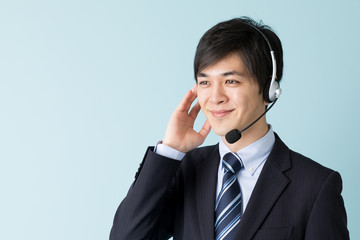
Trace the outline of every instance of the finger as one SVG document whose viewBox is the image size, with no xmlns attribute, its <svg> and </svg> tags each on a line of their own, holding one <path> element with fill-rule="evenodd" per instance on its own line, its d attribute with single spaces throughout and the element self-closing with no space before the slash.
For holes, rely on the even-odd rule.
<svg viewBox="0 0 360 240">
<path fill-rule="evenodd" d="M 197 84 L 195 84 L 190 91 L 191 91 L 191 96 L 189 100 L 190 104 L 189 109 L 191 106 L 191 105 L 197 97 L 197 92 L 196 87 L 197 89 Z"/>
<path fill-rule="evenodd" d="M 197 87 L 197 84 L 196 84 L 192 87 L 191 92 L 192 92 L 191 99 L 190 100 L 191 102 L 190 107 L 191 105 L 197 97 L 197 89 L 196 91 Z"/>
<path fill-rule="evenodd" d="M 189 116 L 195 120 L 201 108 L 199 102 L 197 102 L 193 107 L 190 112 L 189 115 Z"/>
<path fill-rule="evenodd" d="M 177 108 L 177 110 L 181 110 L 181 111 L 187 108 L 188 104 L 190 98 L 192 93 L 191 90 L 189 90 L 180 102 Z"/>
<path fill-rule="evenodd" d="M 191 105 L 196 98 L 196 90 L 195 93 L 191 90 L 190 89 L 181 101 L 180 104 L 179 104 L 177 109 L 181 111 L 185 111 L 188 112 L 191 106 Z"/>
<path fill-rule="evenodd" d="M 206 120 L 202 128 L 199 132 L 199 134 L 203 137 L 204 141 L 205 139 L 209 133 L 211 129 L 211 126 L 208 120 Z"/>
<path fill-rule="evenodd" d="M 193 93 L 197 94 L 197 83 L 195 83 L 191 90 Z"/>
</svg>

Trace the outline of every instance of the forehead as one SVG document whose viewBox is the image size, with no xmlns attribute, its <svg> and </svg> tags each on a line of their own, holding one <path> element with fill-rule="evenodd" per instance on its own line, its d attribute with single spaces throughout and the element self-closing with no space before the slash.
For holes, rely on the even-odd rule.
<svg viewBox="0 0 360 240">
<path fill-rule="evenodd" d="M 197 77 L 204 77 L 219 76 L 223 76 L 225 77 L 231 75 L 248 76 L 249 72 L 239 54 L 235 53 L 231 53 L 212 64 L 208 66 L 202 70 L 197 74 Z"/>
</svg>

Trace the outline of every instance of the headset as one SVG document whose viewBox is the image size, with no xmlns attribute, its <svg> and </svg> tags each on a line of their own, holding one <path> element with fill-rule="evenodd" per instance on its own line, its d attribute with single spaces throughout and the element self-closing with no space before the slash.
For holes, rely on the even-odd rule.
<svg viewBox="0 0 360 240">
<path fill-rule="evenodd" d="M 242 130 L 234 129 L 230 131 L 225 135 L 225 139 L 231 144 L 235 143 L 237 141 L 241 138 L 241 133 L 248 129 L 249 128 L 264 116 L 273 106 L 276 102 L 280 96 L 282 92 L 279 82 L 276 79 L 277 66 L 274 52 L 268 39 L 263 32 L 262 32 L 255 26 L 251 24 L 247 23 L 247 24 L 261 34 L 261 35 L 265 40 L 270 50 L 270 53 L 272 61 L 272 74 L 271 81 L 266 84 L 264 89 L 263 92 L 264 100 L 269 103 L 271 103 L 271 106 L 267 108 L 266 109 L 258 118 Z"/>
<path fill-rule="evenodd" d="M 268 47 L 269 47 L 272 61 L 272 73 L 271 82 L 267 83 L 264 89 L 264 98 L 268 103 L 272 103 L 273 102 L 279 98 L 282 92 L 279 82 L 276 80 L 277 66 L 274 52 L 268 39 L 263 32 L 260 31 L 256 26 L 249 24 L 248 25 L 250 26 L 260 33 L 267 43 Z"/>
</svg>

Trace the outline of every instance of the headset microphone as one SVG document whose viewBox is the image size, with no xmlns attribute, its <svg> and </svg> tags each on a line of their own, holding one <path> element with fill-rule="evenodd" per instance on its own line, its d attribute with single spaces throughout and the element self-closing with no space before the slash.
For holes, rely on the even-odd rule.
<svg viewBox="0 0 360 240">
<path fill-rule="evenodd" d="M 235 143 L 236 142 L 240 139 L 242 135 L 240 134 L 249 128 L 254 124 L 270 110 L 276 102 L 277 100 L 276 98 L 271 105 L 271 106 L 266 109 L 258 118 L 245 128 L 241 130 L 235 129 L 232 130 L 228 132 L 225 136 L 226 141 L 231 144 Z"/>
<path fill-rule="evenodd" d="M 250 24 L 248 25 L 255 29 L 255 30 L 259 32 L 266 41 L 269 47 L 272 61 L 272 74 L 271 81 L 266 86 L 264 89 L 264 98 L 268 103 L 272 103 L 272 105 L 265 110 L 258 118 L 249 125 L 243 129 L 242 130 L 234 129 L 228 132 L 225 136 L 226 141 L 231 144 L 235 143 L 237 141 L 242 137 L 241 133 L 248 129 L 249 128 L 254 124 L 271 109 L 278 99 L 282 91 L 281 89 L 278 81 L 276 81 L 276 74 L 277 68 L 274 51 L 273 51 L 269 41 L 265 35 L 265 34 L 261 32 L 258 28 Z"/>
</svg>

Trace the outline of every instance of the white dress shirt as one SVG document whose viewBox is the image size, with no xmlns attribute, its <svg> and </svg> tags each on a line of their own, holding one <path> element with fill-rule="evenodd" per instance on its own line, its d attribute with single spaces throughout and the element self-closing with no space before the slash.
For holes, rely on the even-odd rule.
<svg viewBox="0 0 360 240">
<path fill-rule="evenodd" d="M 242 194 L 242 198 L 243 212 L 244 212 L 248 203 L 253 190 L 263 167 L 273 147 L 275 140 L 275 136 L 271 126 L 269 126 L 269 130 L 266 135 L 255 142 L 251 144 L 237 152 L 237 155 L 242 159 L 244 166 L 237 175 L 238 182 L 239 181 Z M 220 161 L 218 171 L 218 176 L 216 196 L 220 193 L 221 189 L 224 172 L 222 165 L 222 161 Z M 222 159 L 225 154 L 232 151 L 225 145 L 221 138 L 219 145 L 220 159 Z"/>
</svg>

